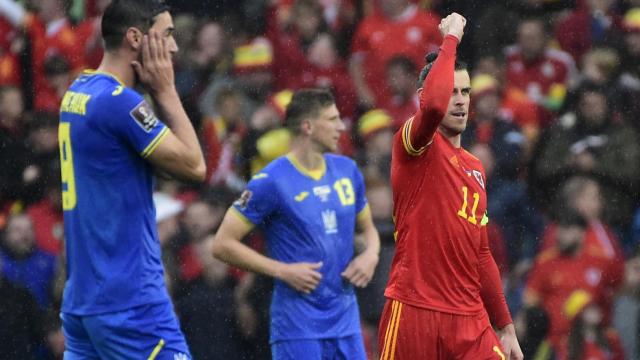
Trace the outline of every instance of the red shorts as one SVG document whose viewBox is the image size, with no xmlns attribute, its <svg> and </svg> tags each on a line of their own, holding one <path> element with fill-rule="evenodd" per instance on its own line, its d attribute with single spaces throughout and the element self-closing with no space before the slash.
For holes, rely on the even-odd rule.
<svg viewBox="0 0 640 360">
<path fill-rule="evenodd" d="M 389 298 L 385 305 L 379 327 L 378 342 L 381 360 L 413 360 L 417 359 L 442 360 L 457 359 L 490 360 L 504 360 L 505 356 L 498 337 L 491 327 L 488 317 L 484 311 L 478 315 L 457 315 L 411 306 Z"/>
</svg>

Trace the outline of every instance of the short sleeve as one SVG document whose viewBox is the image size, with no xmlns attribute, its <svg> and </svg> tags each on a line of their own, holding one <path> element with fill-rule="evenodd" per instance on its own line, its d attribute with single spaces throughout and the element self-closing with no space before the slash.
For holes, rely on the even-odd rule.
<svg viewBox="0 0 640 360">
<path fill-rule="evenodd" d="M 356 199 L 356 204 L 355 202 L 356 210 L 356 214 L 360 214 L 364 210 L 366 209 L 368 202 L 366 197 L 366 193 L 363 175 L 355 164 L 353 163 L 354 170 L 353 179 L 354 188 Z"/>
<path fill-rule="evenodd" d="M 110 96 L 109 100 L 104 101 L 104 110 L 108 117 L 109 127 L 117 137 L 133 148 L 134 150 L 144 158 L 148 157 L 168 134 L 169 130 L 163 122 L 157 117 L 152 108 L 143 97 L 132 89 L 118 87 L 109 95 L 104 96 Z M 112 118 L 109 114 L 113 114 Z"/>
<path fill-rule="evenodd" d="M 262 172 L 255 175 L 248 184 L 247 187 L 238 200 L 233 203 L 233 209 L 245 220 L 254 225 L 259 225 L 264 222 L 268 217 L 274 213 L 277 208 L 279 201 L 277 194 L 277 190 L 273 184 L 272 180 L 267 173 Z"/>
</svg>

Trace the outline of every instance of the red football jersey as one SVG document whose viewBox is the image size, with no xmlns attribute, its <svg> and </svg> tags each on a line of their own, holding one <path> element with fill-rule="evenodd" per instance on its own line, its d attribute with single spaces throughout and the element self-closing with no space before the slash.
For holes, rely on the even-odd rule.
<svg viewBox="0 0 640 360">
<path fill-rule="evenodd" d="M 485 227 L 488 221 L 486 213 L 485 171 L 480 161 L 462 148 L 456 148 L 437 129 L 447 109 L 454 85 L 453 76 L 457 39 L 452 36 L 445 36 L 439 55 L 426 79 L 420 101 L 420 108 L 414 117 L 407 121 L 394 137 L 391 172 L 396 230 L 396 251 L 393 261 L 389 282 L 385 293 L 387 297 L 415 306 L 454 314 L 475 315 L 482 311 L 485 306 L 495 325 L 501 327 L 511 322 L 502 291 L 497 267 L 491 255 Z"/>
<path fill-rule="evenodd" d="M 461 148 L 454 148 L 446 138 L 437 132 L 432 143 L 420 157 L 411 156 L 405 148 L 402 137 L 403 131 L 399 131 L 394 138 L 391 178 L 394 191 L 394 211 L 397 234 L 396 255 L 393 262 L 389 285 L 386 292 L 387 296 L 412 305 L 451 313 L 470 314 L 482 310 L 483 306 L 480 294 L 480 285 L 478 269 L 480 248 L 489 246 L 482 243 L 484 227 L 486 223 L 486 200 L 484 168 L 479 160 Z"/>
<path fill-rule="evenodd" d="M 385 74 L 386 63 L 395 56 L 402 55 L 409 57 L 420 68 L 424 62 L 424 54 L 430 51 L 435 50 L 441 39 L 438 29 L 440 18 L 436 13 L 420 11 L 414 4 L 406 12 L 397 19 L 391 20 L 380 14 L 376 14 L 366 17 L 359 25 L 352 43 L 352 56 L 363 57 L 364 79 L 376 97 L 376 106 L 381 107 L 384 100 L 390 95 L 386 87 Z"/>
<path fill-rule="evenodd" d="M 554 247 L 539 254 L 534 266 L 530 273 L 525 292 L 525 297 L 529 298 L 540 299 L 542 306 L 548 314 L 550 322 L 549 339 L 554 346 L 561 346 L 563 337 L 569 334 L 570 322 L 563 310 L 566 302 L 574 291 L 581 290 L 589 292 L 603 308 L 606 322 L 614 293 L 623 281 L 622 275 L 619 270 L 611 266 L 609 260 L 604 255 L 594 256 L 590 254 L 582 253 L 576 257 L 562 256 Z"/>
</svg>

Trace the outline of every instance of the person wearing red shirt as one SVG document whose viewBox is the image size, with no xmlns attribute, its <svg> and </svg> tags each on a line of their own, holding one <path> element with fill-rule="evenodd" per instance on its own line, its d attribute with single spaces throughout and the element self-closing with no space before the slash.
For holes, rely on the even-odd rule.
<svg viewBox="0 0 640 360">
<path fill-rule="evenodd" d="M 624 360 L 625 356 L 620 337 L 615 329 L 608 327 L 604 322 L 603 311 L 588 292 L 581 290 L 576 290 L 571 295 L 564 305 L 564 313 L 572 324 L 570 333 L 563 342 L 563 346 L 558 351 L 558 360 Z"/>
<path fill-rule="evenodd" d="M 526 285 L 523 299 L 525 307 L 529 307 L 541 305 L 549 315 L 550 323 L 548 338 L 551 344 L 557 349 L 561 348 L 563 340 L 570 332 L 570 322 L 563 310 L 566 302 L 576 290 L 583 290 L 596 300 L 604 311 L 606 320 L 609 316 L 613 294 L 623 281 L 623 275 L 613 267 L 605 256 L 586 252 L 584 246 L 584 239 L 587 222 L 582 216 L 572 210 L 568 210 L 559 214 L 557 222 L 556 239 L 556 246 L 551 249 L 544 251 L 538 255 Z"/>
<path fill-rule="evenodd" d="M 560 50 L 552 49 L 547 45 L 549 34 L 542 19 L 527 19 L 520 23 L 518 29 L 518 43 L 505 49 L 507 69 L 506 78 L 506 88 L 513 88 L 520 89 L 526 93 L 530 100 L 537 104 L 541 119 L 541 127 L 545 127 L 553 118 L 553 112 L 559 110 L 566 95 L 566 90 L 576 73 L 575 63 L 569 54 Z"/>
<path fill-rule="evenodd" d="M 366 17 L 360 24 L 357 30 L 352 43 L 352 56 L 350 64 L 350 72 L 357 90 L 360 103 L 366 107 L 382 107 L 382 102 L 390 96 L 385 79 L 385 66 L 390 59 L 397 55 L 406 55 L 417 65 L 422 63 L 422 57 L 426 52 L 436 50 L 441 37 L 437 29 L 439 18 L 436 13 L 420 11 L 417 6 L 408 0 L 388 0 L 380 2 L 381 11 Z"/>
<path fill-rule="evenodd" d="M 390 115 L 393 120 L 393 129 L 397 130 L 417 111 L 419 103 L 418 97 L 415 91 L 417 67 L 412 60 L 405 56 L 399 55 L 389 60 L 386 65 L 386 77 L 390 95 L 384 102 L 383 109 Z"/>
<path fill-rule="evenodd" d="M 503 293 L 498 269 L 489 249 L 487 233 L 485 178 L 483 166 L 479 160 L 460 147 L 461 135 L 466 126 L 470 99 L 470 77 L 464 65 L 456 62 L 457 45 L 462 37 L 466 21 L 461 15 L 454 13 L 441 21 L 439 28 L 444 38 L 438 54 L 427 55 L 427 64 L 421 73 L 422 86 L 419 90 L 420 108 L 394 136 L 392 153 L 391 180 L 393 190 L 396 250 L 385 295 L 387 299 L 380 324 L 379 345 L 382 359 L 522 359 L 523 355 L 517 340 L 512 320 Z M 498 328 L 499 338 L 492 328 L 491 322 Z"/>
</svg>

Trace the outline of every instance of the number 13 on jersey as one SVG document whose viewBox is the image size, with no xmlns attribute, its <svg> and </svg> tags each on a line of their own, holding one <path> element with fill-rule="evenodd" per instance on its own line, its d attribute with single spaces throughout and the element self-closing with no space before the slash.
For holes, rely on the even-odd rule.
<svg viewBox="0 0 640 360">
<path fill-rule="evenodd" d="M 77 202 L 75 184 L 75 179 L 73 163 L 73 157 L 70 132 L 70 123 L 62 122 L 59 125 L 59 142 L 61 165 L 62 189 L 62 202 L 63 210 L 71 210 L 75 208 Z"/>
</svg>

